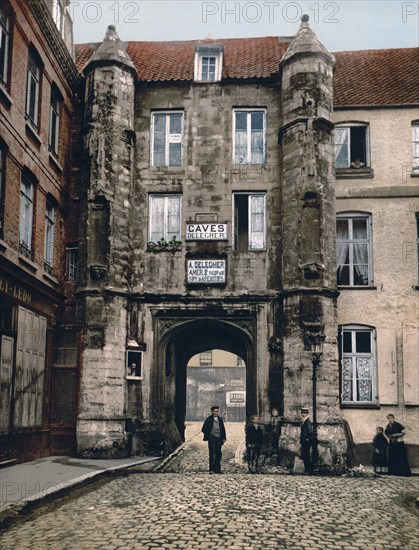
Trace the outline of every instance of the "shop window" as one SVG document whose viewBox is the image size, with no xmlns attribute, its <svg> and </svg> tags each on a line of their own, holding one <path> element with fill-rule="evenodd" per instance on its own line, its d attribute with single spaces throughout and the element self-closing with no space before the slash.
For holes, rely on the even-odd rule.
<svg viewBox="0 0 419 550">
<path fill-rule="evenodd" d="M 357 171 L 361 172 L 370 166 L 369 153 L 369 126 L 364 123 L 349 123 L 347 124 L 340 124 L 335 126 L 335 161 L 337 169 L 351 169 L 356 176 Z"/>
<path fill-rule="evenodd" d="M 77 281 L 78 267 L 78 244 L 71 244 L 66 246 L 66 253 L 67 281 Z"/>
<path fill-rule="evenodd" d="M 234 193 L 234 249 L 240 251 L 249 251 L 264 250 L 266 247 L 266 209 L 265 207 L 266 197 L 264 193 Z"/>
<path fill-rule="evenodd" d="M 46 207 L 45 222 L 45 234 L 44 257 L 44 269 L 50 273 L 52 273 L 53 268 L 54 252 L 54 239 L 55 223 L 56 209 L 54 205 L 47 199 Z"/>
<path fill-rule="evenodd" d="M 412 123 L 412 162 L 412 174 L 419 174 L 419 121 L 415 121 L 417 122 Z"/>
<path fill-rule="evenodd" d="M 181 166 L 183 153 L 182 149 L 183 131 L 183 112 L 160 112 L 152 114 L 152 139 L 151 162 L 152 166 L 162 167 L 169 166 Z"/>
<path fill-rule="evenodd" d="M 40 94 L 41 78 L 41 64 L 35 51 L 31 48 L 28 53 L 27 79 L 26 100 L 26 117 L 34 128 L 38 130 L 39 124 Z"/>
<path fill-rule="evenodd" d="M 21 180 L 20 205 L 19 236 L 19 252 L 30 259 L 32 252 L 32 228 L 34 204 L 34 188 L 35 186 L 30 175 L 25 172 L 23 172 Z"/>
<path fill-rule="evenodd" d="M 200 366 L 208 366 L 212 365 L 212 350 L 211 350 L 209 351 L 208 351 L 200 353 Z"/>
<path fill-rule="evenodd" d="M 197 81 L 212 82 L 221 80 L 223 59 L 223 47 L 220 45 L 206 45 L 198 44 L 195 48 L 195 69 L 194 71 L 195 75 L 194 79 Z"/>
<path fill-rule="evenodd" d="M 344 213 L 337 216 L 337 281 L 339 286 L 372 286 L 371 242 L 371 217 L 369 214 L 351 213 Z"/>
<path fill-rule="evenodd" d="M 137 350 L 127 350 L 127 379 L 138 378 L 142 378 L 142 352 Z"/>
<path fill-rule="evenodd" d="M 8 82 L 9 59 L 10 51 L 10 20 L 5 11 L 4 7 L 0 6 L 0 84 L 6 86 Z"/>
<path fill-rule="evenodd" d="M 59 92 L 55 86 L 51 86 L 50 114 L 49 133 L 49 149 L 56 155 L 58 155 L 59 143 L 60 114 L 61 104 L 61 98 Z"/>
<path fill-rule="evenodd" d="M 235 109 L 233 115 L 234 125 L 233 140 L 234 164 L 265 164 L 266 150 L 266 112 L 264 109 L 252 110 Z"/>
<path fill-rule="evenodd" d="M 375 336 L 375 330 L 370 327 L 359 325 L 342 326 L 341 335 L 341 379 L 342 383 L 341 398 L 342 404 L 371 404 L 376 403 L 377 399 L 376 394 L 376 371 Z"/>
<path fill-rule="evenodd" d="M 44 390 L 44 380 L 46 349 L 46 318 L 19 306 L 18 317 L 18 330 L 16 348 L 16 372 L 14 388 L 14 412 L 13 427 L 23 427 L 40 426 L 42 422 L 42 417 Z"/>
<path fill-rule="evenodd" d="M 149 195 L 149 241 L 156 243 L 163 240 L 167 242 L 174 241 L 179 241 L 181 236 L 181 195 Z"/>
</svg>

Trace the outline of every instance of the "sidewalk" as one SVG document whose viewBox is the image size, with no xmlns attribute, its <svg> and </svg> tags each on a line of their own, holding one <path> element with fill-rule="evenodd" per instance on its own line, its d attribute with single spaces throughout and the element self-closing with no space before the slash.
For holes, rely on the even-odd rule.
<svg viewBox="0 0 419 550">
<path fill-rule="evenodd" d="M 52 456 L 0 469 L 0 524 L 5 520 L 15 517 L 25 509 L 55 493 L 63 493 L 76 486 L 103 475 L 125 470 L 137 465 L 152 461 L 160 460 L 160 457 L 133 457 L 122 459 L 105 460 L 81 459 L 64 456 Z"/>
</svg>

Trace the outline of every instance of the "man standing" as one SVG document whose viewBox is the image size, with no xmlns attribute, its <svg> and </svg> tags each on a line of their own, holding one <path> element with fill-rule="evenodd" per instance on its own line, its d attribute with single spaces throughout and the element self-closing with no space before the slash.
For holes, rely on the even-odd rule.
<svg viewBox="0 0 419 550">
<path fill-rule="evenodd" d="M 313 438 L 313 427 L 312 423 L 309 418 L 309 409 L 302 406 L 301 411 L 302 420 L 300 436 L 300 440 L 302 455 L 302 459 L 304 463 L 305 473 L 308 474 L 313 474 L 313 468 L 311 454 L 311 449 Z"/>
<path fill-rule="evenodd" d="M 209 457 L 209 474 L 221 474 L 221 460 L 222 454 L 221 449 L 226 440 L 226 433 L 223 420 L 219 415 L 219 406 L 211 406 L 211 415 L 205 421 L 201 430 L 204 434 L 204 441 L 208 441 Z"/>
<path fill-rule="evenodd" d="M 263 443 L 263 432 L 260 426 L 260 417 L 256 415 L 252 415 L 251 422 L 246 431 L 246 436 L 245 440 L 246 444 L 248 465 L 249 471 L 252 473 L 258 473 L 258 463 Z"/>
</svg>

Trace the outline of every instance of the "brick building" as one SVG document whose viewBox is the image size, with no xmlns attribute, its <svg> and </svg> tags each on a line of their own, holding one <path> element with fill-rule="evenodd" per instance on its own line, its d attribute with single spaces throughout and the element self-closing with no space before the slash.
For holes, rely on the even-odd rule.
<svg viewBox="0 0 419 550">
<path fill-rule="evenodd" d="M 72 56 L 71 20 L 63 7 L 70 2 L 54 2 L 11 0 L 1 2 L 0 9 L 0 253 L 0 360 L 1 378 L 0 414 L 0 460 L 26 460 L 44 455 L 75 452 L 75 434 L 78 338 L 71 312 L 71 302 L 75 282 L 67 282 L 66 243 L 79 240 L 70 229 L 72 192 L 70 183 L 71 169 L 71 131 L 76 90 L 79 84 L 79 77 Z M 64 324 L 68 325 L 68 332 L 61 331 Z"/>
</svg>

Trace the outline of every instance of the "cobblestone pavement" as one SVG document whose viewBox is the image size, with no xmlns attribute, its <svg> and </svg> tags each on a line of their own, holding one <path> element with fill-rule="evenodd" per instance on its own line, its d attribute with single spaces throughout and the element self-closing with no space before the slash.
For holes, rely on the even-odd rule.
<svg viewBox="0 0 419 550">
<path fill-rule="evenodd" d="M 135 469 L 131 474 L 95 484 L 51 504 L 43 506 L 7 529 L 0 538 L 0 547 L 6 549 L 118 549 L 187 549 L 257 550 L 274 549 L 301 550 L 311 549 L 417 550 L 419 528 L 415 500 L 418 493 L 418 478 L 380 477 L 376 478 L 320 477 L 285 475 L 252 475 L 234 462 L 234 455 L 243 435 L 243 426 L 227 424 L 229 443 L 224 449 L 223 466 L 224 475 L 207 475 L 207 448 L 195 425 L 188 427 L 191 437 L 184 451 L 179 452 L 173 461 L 165 462 L 158 472 Z"/>
</svg>

